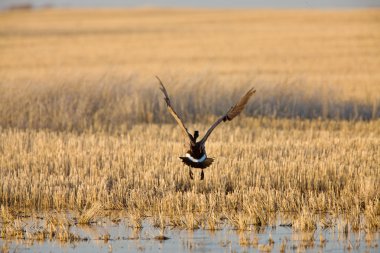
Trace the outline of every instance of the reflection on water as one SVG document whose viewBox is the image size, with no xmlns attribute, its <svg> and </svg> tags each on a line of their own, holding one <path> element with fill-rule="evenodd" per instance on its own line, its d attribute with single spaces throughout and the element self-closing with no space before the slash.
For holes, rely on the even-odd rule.
<svg viewBox="0 0 380 253">
<path fill-rule="evenodd" d="M 362 231 L 345 233 L 336 228 L 322 229 L 318 227 L 314 232 L 296 232 L 289 226 L 278 225 L 270 227 L 255 228 L 250 231 L 236 231 L 225 225 L 221 230 L 212 231 L 201 229 L 193 231 L 167 228 L 163 233 L 159 228 L 152 227 L 149 221 L 144 221 L 142 229 L 134 229 L 128 226 L 127 220 L 123 219 L 117 223 L 106 220 L 93 225 L 80 226 L 76 225 L 70 228 L 71 232 L 83 239 L 73 243 L 63 243 L 57 240 L 34 241 L 30 240 L 8 240 L 0 239 L 1 252 L 92 252 L 212 252 L 226 252 L 271 251 L 275 252 L 304 251 L 318 252 L 323 251 L 342 251 L 379 252 L 380 233 L 367 233 Z M 158 235 L 164 235 L 170 239 L 164 240 L 159 240 Z M 26 229 L 34 224 L 27 224 Z"/>
</svg>

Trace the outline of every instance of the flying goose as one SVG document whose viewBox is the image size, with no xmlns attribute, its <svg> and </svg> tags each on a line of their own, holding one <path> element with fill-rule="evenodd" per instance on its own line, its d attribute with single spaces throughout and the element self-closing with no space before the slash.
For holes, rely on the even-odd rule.
<svg viewBox="0 0 380 253">
<path fill-rule="evenodd" d="M 160 89 L 164 95 L 164 99 L 166 103 L 168 109 L 171 114 L 177 122 L 182 130 L 185 137 L 189 139 L 189 149 L 184 157 L 179 157 L 183 163 L 189 166 L 189 175 L 192 180 L 193 178 L 193 174 L 191 168 L 201 168 L 201 180 L 205 179 L 203 169 L 207 168 L 213 163 L 214 159 L 212 158 L 208 158 L 206 152 L 205 148 L 205 144 L 208 138 L 214 129 L 222 122 L 230 121 L 238 115 L 239 115 L 244 108 L 248 102 L 250 98 L 256 91 L 253 87 L 233 106 L 210 127 L 203 138 L 199 141 L 196 140 L 199 136 L 199 131 L 194 131 L 194 135 L 191 135 L 185 126 L 182 120 L 175 111 L 172 106 L 167 92 L 165 87 L 160 79 L 156 76 L 159 82 Z"/>
</svg>

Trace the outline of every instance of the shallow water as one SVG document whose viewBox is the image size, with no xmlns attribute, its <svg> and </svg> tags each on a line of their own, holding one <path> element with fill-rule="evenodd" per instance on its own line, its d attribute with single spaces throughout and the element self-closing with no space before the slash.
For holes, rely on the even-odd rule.
<svg viewBox="0 0 380 253">
<path fill-rule="evenodd" d="M 117 223 L 106 220 L 92 225 L 75 225 L 70 227 L 70 232 L 80 236 L 81 240 L 70 243 L 61 242 L 57 240 L 10 240 L 0 239 L 0 249 L 5 252 L 92 252 L 212 252 L 234 252 L 267 251 L 280 252 L 281 248 L 287 252 L 291 251 L 326 252 L 356 251 L 363 252 L 380 252 L 380 233 L 351 232 L 347 234 L 340 232 L 335 228 L 324 230 L 320 228 L 312 232 L 296 232 L 289 226 L 281 226 L 280 223 L 272 227 L 254 228 L 250 231 L 238 231 L 226 226 L 219 230 L 213 231 L 201 229 L 193 230 L 186 230 L 166 228 L 162 234 L 160 228 L 155 228 L 148 222 L 143 222 L 143 229 L 134 229 L 128 226 L 127 221 L 124 219 Z M 26 221 L 25 230 L 31 229 L 36 223 Z M 159 240 L 155 237 L 164 234 L 169 240 Z M 105 235 L 109 238 L 105 240 Z"/>
</svg>

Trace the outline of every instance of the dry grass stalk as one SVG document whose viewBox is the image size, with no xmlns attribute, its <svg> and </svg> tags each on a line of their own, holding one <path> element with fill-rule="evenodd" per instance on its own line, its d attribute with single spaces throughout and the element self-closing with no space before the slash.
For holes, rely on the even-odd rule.
<svg viewBox="0 0 380 253">
<path fill-rule="evenodd" d="M 323 247 L 325 246 L 327 241 L 325 237 L 324 237 L 322 233 L 320 233 L 319 236 L 320 246 Z"/>
<path fill-rule="evenodd" d="M 258 250 L 261 252 L 271 252 L 273 248 L 273 246 L 269 244 L 259 244 L 258 246 Z"/>
<path fill-rule="evenodd" d="M 287 242 L 284 238 L 281 242 L 280 247 L 280 252 L 283 253 L 285 252 L 287 246 Z"/>
<path fill-rule="evenodd" d="M 18 218 L 13 221 L 14 222 L 8 223 L 6 223 L 2 225 L 0 233 L 0 237 L 4 239 L 25 239 L 26 234 L 25 225 L 26 227 L 25 223 Z"/>
<path fill-rule="evenodd" d="M 5 223 L 10 223 L 14 221 L 15 219 L 14 215 L 13 215 L 9 209 L 9 208 L 6 207 L 2 205 L 1 208 L 1 214 L 2 222 Z"/>
<path fill-rule="evenodd" d="M 316 219 L 314 214 L 308 210 L 304 209 L 298 217 L 294 222 L 293 226 L 296 230 L 303 231 L 312 231 L 316 230 L 317 227 L 315 218 Z"/>
<path fill-rule="evenodd" d="M 137 230 L 141 230 L 143 227 L 143 223 L 144 217 L 142 213 L 138 210 L 136 210 L 131 212 L 130 212 L 129 216 L 129 220 L 128 220 L 131 227 Z"/>
<path fill-rule="evenodd" d="M 195 213 L 190 212 L 182 216 L 182 221 L 184 225 L 185 228 L 189 230 L 195 230 L 200 228 L 200 223 L 199 218 L 198 220 L 194 214 Z"/>
<path fill-rule="evenodd" d="M 89 224 L 95 222 L 95 219 L 99 217 L 103 211 L 103 205 L 99 202 L 95 202 L 89 209 L 85 210 L 84 211 L 78 219 L 78 223 L 81 224 Z"/>
</svg>

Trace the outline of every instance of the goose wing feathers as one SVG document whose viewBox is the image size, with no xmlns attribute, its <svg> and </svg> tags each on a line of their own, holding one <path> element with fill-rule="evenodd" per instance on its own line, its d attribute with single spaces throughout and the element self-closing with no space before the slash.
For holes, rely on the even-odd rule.
<svg viewBox="0 0 380 253">
<path fill-rule="evenodd" d="M 206 133 L 204 137 L 202 138 L 201 142 L 203 146 L 207 139 L 215 128 L 223 121 L 230 121 L 242 112 L 242 111 L 245 107 L 251 97 L 256 91 L 254 88 L 252 88 L 242 97 L 241 97 L 239 101 L 227 111 L 227 113 L 218 119 L 209 129 Z"/>
<path fill-rule="evenodd" d="M 182 130 L 183 134 L 192 141 L 192 137 L 190 133 L 189 133 L 182 120 L 172 107 L 171 102 L 165 87 L 160 79 L 156 75 L 156 77 L 158 80 L 160 85 L 160 89 L 164 95 L 164 99 L 167 105 L 167 107 L 170 113 L 174 118 Z"/>
<path fill-rule="evenodd" d="M 226 120 L 230 121 L 231 120 L 241 113 L 242 111 L 245 107 L 251 97 L 251 96 L 257 91 L 252 88 L 239 100 L 239 102 L 232 107 L 230 109 L 226 114 L 226 116 L 225 114 Z"/>
</svg>

